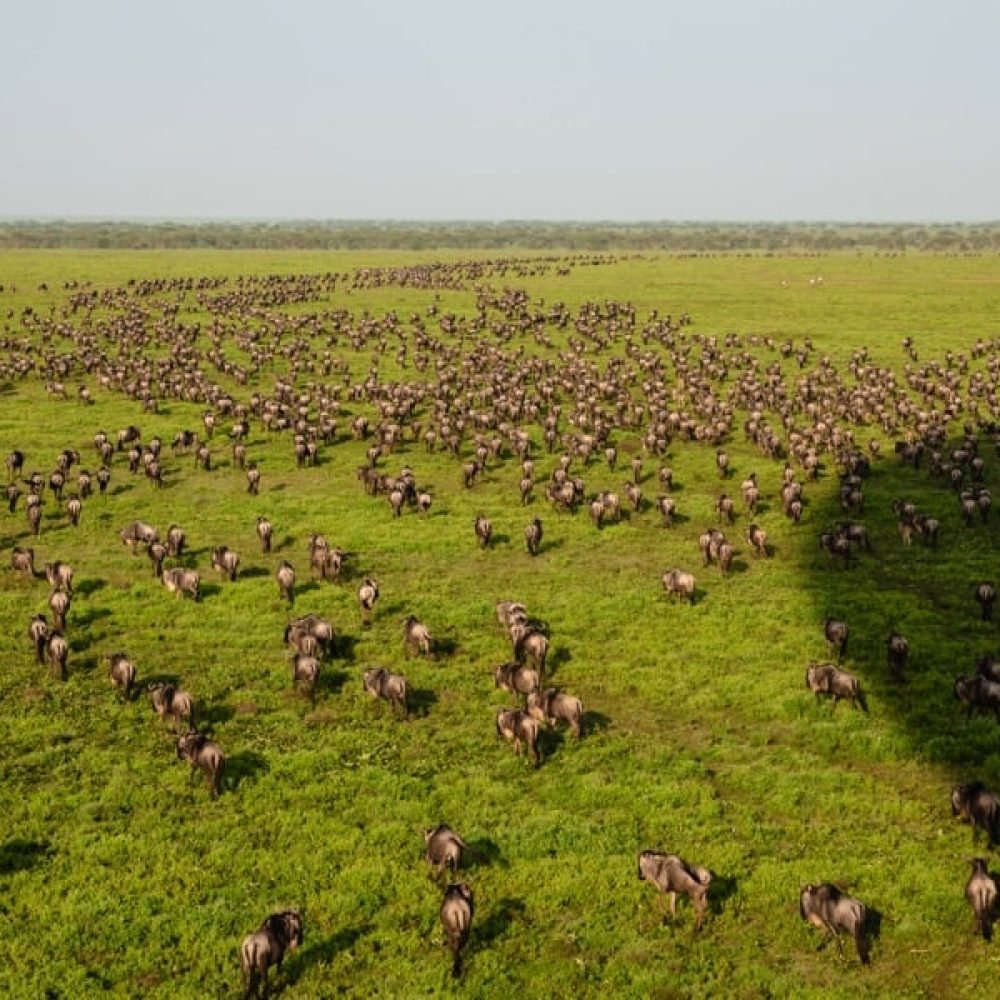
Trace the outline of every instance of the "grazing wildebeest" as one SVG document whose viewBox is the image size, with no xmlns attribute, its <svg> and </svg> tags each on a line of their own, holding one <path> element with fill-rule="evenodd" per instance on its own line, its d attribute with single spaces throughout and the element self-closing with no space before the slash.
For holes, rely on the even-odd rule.
<svg viewBox="0 0 1000 1000">
<path fill-rule="evenodd" d="M 179 759 L 187 760 L 193 769 L 198 768 L 204 772 L 213 798 L 221 793 L 225 767 L 225 758 L 220 747 L 204 735 L 193 730 L 189 731 L 177 738 L 177 754 Z"/>
<path fill-rule="evenodd" d="M 829 618 L 824 621 L 823 630 L 831 653 L 836 652 L 838 663 L 842 661 L 847 652 L 849 629 L 846 622 Z"/>
<path fill-rule="evenodd" d="M 768 554 L 767 541 L 767 533 L 755 524 L 751 524 L 748 528 L 746 534 L 747 540 L 754 552 L 757 556 L 766 558 Z"/>
<path fill-rule="evenodd" d="M 196 602 L 200 600 L 200 575 L 195 571 L 178 567 L 163 571 L 161 579 L 168 592 L 176 594 L 191 596 Z"/>
<path fill-rule="evenodd" d="M 492 526 L 490 521 L 480 513 L 474 520 L 474 529 L 480 548 L 484 549 L 489 546 L 492 535 Z"/>
<path fill-rule="evenodd" d="M 134 556 L 136 546 L 140 544 L 148 545 L 159 540 L 158 531 L 152 526 L 140 521 L 133 521 L 120 532 L 120 538 Z"/>
<path fill-rule="evenodd" d="M 295 910 L 286 910 L 271 915 L 264 921 L 259 929 L 245 937 L 240 948 L 241 965 L 246 985 L 243 1000 L 251 1000 L 262 995 L 266 997 L 269 992 L 268 974 L 271 966 L 276 966 L 279 974 L 285 954 L 301 946 L 303 939 L 303 923 L 301 915 Z M 263 994 L 259 992 L 262 986 Z"/>
<path fill-rule="evenodd" d="M 989 873 L 987 858 L 973 858 L 969 862 L 973 869 L 965 888 L 965 896 L 973 910 L 978 930 L 986 942 L 991 939 L 993 918 L 998 893 L 997 884 Z"/>
<path fill-rule="evenodd" d="M 409 713 L 407 682 L 402 675 L 390 673 L 387 669 L 379 667 L 367 670 L 363 676 L 363 684 L 365 692 L 374 697 L 389 701 L 393 709 L 397 707 L 402 708 L 404 716 L 408 717 Z"/>
<path fill-rule="evenodd" d="M 440 919 L 453 955 L 452 975 L 455 979 L 461 976 L 462 968 L 462 952 L 468 942 L 471 924 L 474 912 L 474 900 L 471 888 L 467 883 L 448 884 L 440 910 Z"/>
<path fill-rule="evenodd" d="M 35 614 L 29 623 L 28 636 L 34 647 L 37 661 L 40 665 L 44 663 L 49 635 L 49 628 L 45 614 Z"/>
<path fill-rule="evenodd" d="M 888 664 L 891 676 L 897 680 L 902 680 L 904 672 L 908 662 L 909 646 L 908 642 L 900 633 L 892 632 L 886 641 Z"/>
<path fill-rule="evenodd" d="M 404 643 L 407 655 L 411 656 L 417 653 L 427 657 L 431 656 L 433 640 L 426 626 L 413 615 L 409 615 L 404 621 Z"/>
<path fill-rule="evenodd" d="M 542 521 L 536 517 L 529 524 L 525 529 L 524 534 L 526 546 L 530 555 L 534 556 L 538 554 L 543 534 Z"/>
<path fill-rule="evenodd" d="M 495 686 L 515 696 L 520 695 L 526 696 L 539 691 L 539 676 L 537 671 L 516 663 L 499 664 L 494 671 Z"/>
<path fill-rule="evenodd" d="M 12 570 L 25 574 L 32 577 L 36 576 L 33 562 L 34 556 L 34 552 L 32 548 L 21 548 L 15 546 L 12 551 L 11 560 Z"/>
<path fill-rule="evenodd" d="M 295 571 L 291 564 L 286 560 L 282 560 L 276 572 L 276 580 L 279 587 L 279 594 L 280 598 L 288 601 L 289 605 L 293 605 L 294 597 Z"/>
<path fill-rule="evenodd" d="M 45 574 L 50 587 L 54 590 L 63 590 L 72 597 L 72 584 L 74 572 L 70 565 L 57 560 L 45 565 Z"/>
<path fill-rule="evenodd" d="M 164 721 L 168 715 L 172 717 L 174 730 L 184 719 L 191 730 L 195 729 L 195 713 L 193 697 L 187 692 L 177 689 L 173 684 L 157 683 L 149 684 L 148 690 L 152 706 L 160 721 Z"/>
<path fill-rule="evenodd" d="M 370 628 L 373 608 L 379 597 L 379 589 L 377 581 L 371 578 L 365 578 L 359 590 L 357 595 L 362 614 L 362 621 L 363 627 Z"/>
<path fill-rule="evenodd" d="M 292 672 L 293 686 L 298 685 L 303 686 L 311 701 L 315 704 L 316 688 L 318 683 L 320 671 L 320 662 L 316 656 L 299 652 L 294 655 L 292 663 Z"/>
<path fill-rule="evenodd" d="M 166 538 L 166 545 L 169 555 L 174 558 L 178 558 L 182 556 L 186 543 L 186 536 L 184 531 L 177 524 L 171 524 L 168 528 Z"/>
<path fill-rule="evenodd" d="M 990 621 L 992 617 L 993 606 L 996 599 L 996 591 L 994 585 L 989 582 L 983 582 L 978 585 L 975 592 L 975 598 L 981 607 L 981 619 L 984 621 Z"/>
<path fill-rule="evenodd" d="M 425 857 L 428 864 L 437 869 L 436 874 L 440 877 L 447 867 L 453 873 L 461 866 L 464 853 L 468 846 L 460 836 L 446 824 L 439 824 L 437 827 L 425 830 L 423 834 L 426 846 Z"/>
<path fill-rule="evenodd" d="M 994 713 L 1000 723 L 1000 682 L 996 681 L 985 675 L 981 674 L 972 677 L 955 679 L 954 691 L 957 698 L 967 706 L 967 719 L 971 719 L 972 714 L 975 709 Z"/>
<path fill-rule="evenodd" d="M 690 604 L 694 603 L 696 585 L 694 575 L 675 568 L 666 572 L 662 578 L 662 584 L 666 594 L 670 597 L 686 598 Z"/>
<path fill-rule="evenodd" d="M 56 671 L 61 680 L 67 680 L 67 662 L 69 647 L 61 632 L 53 630 L 49 633 L 46 643 L 46 656 L 52 669 Z"/>
<path fill-rule="evenodd" d="M 869 964 L 868 946 L 865 933 L 867 916 L 866 908 L 861 901 L 845 895 L 835 886 L 829 883 L 824 883 L 818 886 L 806 885 L 800 892 L 800 914 L 802 919 L 826 932 L 817 949 L 821 950 L 832 937 L 843 955 L 843 946 L 840 936 L 841 932 L 849 934 L 853 937 L 861 964 Z"/>
<path fill-rule="evenodd" d="M 535 768 L 539 767 L 541 763 L 539 743 L 540 728 L 539 723 L 524 711 L 518 709 L 514 710 L 501 710 L 497 712 L 495 723 L 497 734 L 512 743 L 515 754 L 520 756 L 522 744 L 526 747 L 533 756 Z"/>
<path fill-rule="evenodd" d="M 975 845 L 980 829 L 986 832 L 988 846 L 992 846 L 997 840 L 1000 833 L 1000 799 L 980 782 L 974 782 L 953 786 L 951 793 L 951 803 L 952 815 L 970 822 L 973 830 L 973 842 Z"/>
<path fill-rule="evenodd" d="M 240 560 L 238 554 L 234 551 L 223 545 L 213 549 L 212 558 L 212 567 L 220 573 L 227 576 L 230 582 L 234 582 L 237 578 L 237 572 Z"/>
<path fill-rule="evenodd" d="M 123 653 L 113 653 L 107 657 L 109 668 L 109 678 L 111 683 L 119 688 L 125 701 L 131 701 L 136 675 L 135 665 Z"/>
<path fill-rule="evenodd" d="M 818 702 L 823 695 L 832 697 L 835 704 L 842 698 L 851 702 L 854 707 L 865 709 L 865 700 L 858 678 L 829 663 L 818 663 L 812 662 L 806 671 L 805 680 L 806 687 L 815 694 Z"/>
<path fill-rule="evenodd" d="M 256 532 L 262 544 L 262 551 L 265 555 L 271 551 L 272 527 L 271 523 L 265 516 L 258 516 L 256 522 Z"/>
<path fill-rule="evenodd" d="M 54 627 L 61 631 L 65 631 L 66 625 L 66 617 L 70 608 L 71 600 L 69 594 L 64 591 L 58 590 L 50 593 L 48 602 L 54 618 Z"/>
<path fill-rule="evenodd" d="M 578 698 L 561 692 L 553 687 L 540 691 L 529 692 L 526 699 L 526 708 L 530 715 L 538 721 L 554 727 L 558 721 L 566 721 L 576 739 L 581 739 L 584 714 L 583 706 Z"/>
<path fill-rule="evenodd" d="M 696 913 L 695 930 L 700 930 L 708 905 L 708 896 L 712 880 L 712 873 L 704 867 L 686 862 L 678 856 L 645 849 L 638 856 L 638 878 L 654 885 L 663 893 L 669 895 L 671 920 L 676 918 L 676 898 L 678 893 L 686 893 L 691 900 Z"/>
</svg>

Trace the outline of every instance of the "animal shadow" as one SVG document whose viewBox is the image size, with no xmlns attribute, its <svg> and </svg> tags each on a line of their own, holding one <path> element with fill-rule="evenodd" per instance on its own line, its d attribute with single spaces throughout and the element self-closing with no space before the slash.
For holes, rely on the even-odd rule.
<svg viewBox="0 0 1000 1000">
<path fill-rule="evenodd" d="M 204 729 L 210 732 L 215 725 L 222 724 L 231 720 L 235 715 L 235 711 L 230 706 L 223 704 L 215 704 L 206 706 L 196 705 L 196 717 L 199 729 Z"/>
<path fill-rule="evenodd" d="M 51 857 L 55 852 L 48 842 L 19 839 L 13 839 L 0 846 L 0 873 L 5 874 L 30 870 Z"/>
<path fill-rule="evenodd" d="M 562 537 L 549 540 L 543 540 L 539 547 L 539 554 L 543 554 L 561 548 L 565 545 L 565 541 Z"/>
<path fill-rule="evenodd" d="M 510 536 L 503 533 L 494 532 L 491 537 L 490 544 L 485 548 L 488 549 L 501 545 L 506 545 L 510 543 Z"/>
<path fill-rule="evenodd" d="M 594 732 L 599 732 L 606 731 L 612 725 L 612 719 L 608 716 L 602 713 L 595 711 L 586 711 L 582 721 L 582 731 L 584 735 Z"/>
<path fill-rule="evenodd" d="M 498 844 L 490 838 L 479 838 L 467 841 L 468 857 L 473 865 L 486 867 L 496 865 L 507 867 L 507 863 Z"/>
<path fill-rule="evenodd" d="M 456 653 L 459 647 L 458 641 L 455 638 L 448 636 L 442 637 L 435 637 L 433 643 L 433 658 L 451 657 Z"/>
<path fill-rule="evenodd" d="M 329 670 L 324 669 L 320 671 L 318 682 L 318 689 L 334 694 L 339 693 L 350 678 L 350 674 L 346 671 L 333 669 Z"/>
<path fill-rule="evenodd" d="M 256 566 L 248 567 L 240 571 L 239 575 L 241 578 L 252 579 L 270 576 L 270 573 L 266 567 Z"/>
<path fill-rule="evenodd" d="M 254 751 L 242 751 L 226 757 L 226 766 L 227 784 L 234 790 L 245 783 L 253 783 L 261 773 L 267 773 L 270 769 L 267 760 L 260 754 Z"/>
<path fill-rule="evenodd" d="M 546 658 L 546 675 L 553 676 L 560 670 L 562 666 L 572 661 L 572 654 L 566 646 L 559 645 L 554 647 L 551 654 Z"/>
<path fill-rule="evenodd" d="M 104 589 L 107 585 L 106 581 L 99 579 L 87 579 L 78 582 L 75 586 L 75 593 L 85 597 L 89 596 Z"/>
<path fill-rule="evenodd" d="M 354 662 L 356 658 L 355 649 L 359 641 L 356 636 L 341 633 L 336 635 L 332 644 L 331 655 L 347 662 Z"/>
<path fill-rule="evenodd" d="M 494 906 L 484 921 L 478 924 L 473 923 L 472 936 L 477 946 L 487 947 L 507 932 L 518 917 L 523 916 L 526 908 L 523 901 L 510 897 L 505 897 Z"/>
<path fill-rule="evenodd" d="M 412 688 L 408 693 L 407 699 L 410 717 L 427 717 L 432 707 L 438 702 L 438 695 L 432 689 Z"/>
<path fill-rule="evenodd" d="M 271 991 L 272 996 L 279 996 L 286 986 L 294 986 L 307 968 L 314 963 L 328 963 L 334 960 L 338 954 L 352 949 L 359 939 L 372 930 L 372 925 L 365 924 L 355 927 L 344 928 L 336 933 L 314 943 L 310 943 L 295 951 L 285 967 L 285 985 L 276 985 Z"/>
<path fill-rule="evenodd" d="M 201 599 L 213 597 L 222 592 L 222 585 L 215 583 L 202 583 L 200 586 L 200 595 Z"/>
<path fill-rule="evenodd" d="M 272 544 L 272 551 L 280 552 L 290 547 L 294 544 L 294 540 L 293 536 L 286 534 L 280 541 Z"/>
<path fill-rule="evenodd" d="M 737 895 L 739 887 L 738 879 L 733 876 L 723 876 L 713 873 L 711 885 L 708 898 L 710 911 L 715 915 L 725 912 L 727 902 Z"/>
<path fill-rule="evenodd" d="M 94 623 L 112 615 L 112 611 L 107 608 L 90 608 L 78 615 L 73 615 L 73 622 L 76 627 L 84 629 L 88 628 Z"/>
</svg>

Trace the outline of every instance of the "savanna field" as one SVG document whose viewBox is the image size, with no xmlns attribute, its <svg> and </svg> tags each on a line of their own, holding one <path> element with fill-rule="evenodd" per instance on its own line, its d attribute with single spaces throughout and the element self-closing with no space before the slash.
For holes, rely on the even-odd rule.
<svg viewBox="0 0 1000 1000">
<path fill-rule="evenodd" d="M 980 581 L 999 583 L 996 518 L 967 525 L 947 479 L 899 461 L 893 446 L 916 427 L 915 409 L 944 411 L 944 394 L 917 392 L 915 380 L 951 384 L 966 407 L 947 423 L 947 454 L 974 425 L 988 488 L 1000 489 L 1000 464 L 986 388 L 970 409 L 970 380 L 990 381 L 1000 355 L 1000 265 L 994 256 L 703 257 L 551 255 L 461 268 L 412 271 L 433 253 L 0 252 L 0 452 L 24 451 L 23 473 L 50 476 L 63 449 L 77 449 L 65 496 L 76 494 L 79 468 L 98 471 L 93 435 L 138 426 L 143 444 L 161 437 L 162 488 L 129 471 L 126 451 L 114 451 L 108 493 L 85 498 L 78 527 L 45 487 L 39 536 L 31 537 L 22 495 L 13 514 L 0 507 L 0 628 L 7 639 L 0 681 L 0 996 L 52 1000 L 97 996 L 215 998 L 240 996 L 239 942 L 274 910 L 300 908 L 306 939 L 286 960 L 273 991 L 291 997 L 988 997 L 996 991 L 1000 946 L 978 938 L 963 892 L 971 858 L 988 850 L 950 811 L 951 786 L 975 780 L 1000 789 L 999 725 L 988 713 L 966 718 L 952 685 L 1000 642 L 972 596 Z M 795 404 L 804 381 L 858 387 L 896 380 L 893 428 L 833 415 L 863 453 L 881 443 L 863 488 L 871 551 L 855 550 L 847 568 L 819 548 L 818 536 L 842 519 L 836 455 L 823 451 L 815 481 L 793 462 L 805 503 L 800 524 L 785 517 L 779 495 L 785 459 L 765 457 L 746 436 L 739 402 L 720 444 L 672 435 L 663 456 L 645 448 L 650 395 L 698 423 L 704 419 L 678 382 L 700 379 L 720 407 L 749 375 L 784 386 L 794 431 L 814 426 L 815 413 Z M 494 714 L 514 699 L 494 686 L 493 669 L 512 657 L 494 605 L 519 600 L 550 640 L 547 678 L 582 701 L 588 716 L 579 742 L 563 726 L 544 734 L 539 770 L 495 734 Z M 422 830 L 450 824 L 471 848 L 460 874 L 476 894 L 463 978 L 454 982 L 438 915 L 442 888 L 428 876 Z M 262 475 L 257 497 L 233 461 L 224 394 L 238 406 L 281 397 L 311 425 L 324 397 L 337 427 L 312 466 L 296 464 L 292 430 L 270 430 L 250 411 L 246 451 Z M 225 788 L 214 801 L 150 706 L 147 684 L 170 681 L 194 695 L 198 725 L 226 752 Z M 848 939 L 843 957 L 799 918 L 799 888 L 829 880 L 868 905 L 872 963 L 862 968 Z M 699 933 L 686 896 L 666 924 L 655 887 L 636 878 L 636 853 L 648 848 L 677 854 L 714 872 L 710 910 Z M 67 680 L 37 664 L 27 630 L 33 614 L 50 615 L 44 565 L 57 559 L 74 567 Z M 186 531 L 187 551 L 165 563 L 201 573 L 200 602 L 167 593 L 141 549 L 133 556 L 118 535 L 134 519 Z M 859 676 L 869 711 L 815 699 L 803 682 L 808 663 L 829 658 L 822 622 L 832 616 L 850 624 L 846 669 Z M 375 461 L 388 477 L 408 466 L 433 501 L 426 517 L 366 493 L 358 477 L 380 423 L 396 420 L 401 441 Z M 338 633 L 312 702 L 292 684 L 285 625 L 308 612 L 330 620 Z M 596 420 L 619 455 L 612 472 L 600 447 L 568 468 L 586 484 L 575 512 L 557 511 L 544 494 L 570 435 L 593 434 Z M 702 566 L 698 543 L 722 491 L 737 501 L 732 572 Z M 377 665 L 406 675 L 413 711 L 407 721 L 363 692 L 361 674 Z M 903 545 L 891 504 L 902 498 L 941 521 L 939 546 Z M 338 582 L 313 579 L 308 538 L 317 532 L 348 554 Z M 106 656 L 120 651 L 136 664 L 139 690 L 128 702 L 109 683 Z M 697 576 L 694 605 L 666 600 L 660 577 L 674 566 Z M 532 501 L 520 503 L 521 465 L 508 431 L 528 432 L 535 469 Z M 429 627 L 434 656 L 406 657 L 402 621 L 412 613 Z M 605 489 L 622 495 L 623 518 L 597 529 L 587 503 Z M 673 468 L 676 524 L 665 528 L 655 505 L 661 464 Z M 170 446 L 179 431 L 197 431 L 212 453 L 210 471 Z M 462 484 L 478 435 L 503 442 L 469 489 Z M 457 456 L 423 441 L 444 420 L 465 419 Z M 889 674 L 884 641 L 894 629 L 911 645 L 903 681 Z M 381 587 L 370 628 L 363 628 L 356 591 L 367 576 Z M 224 544 L 241 556 L 235 583 L 212 570 L 211 551 Z M 293 607 L 280 598 L 274 574 L 286 559 L 298 574 Z M 153 370 L 156 413 L 122 390 Z M 753 518 L 740 500 L 740 482 L 756 471 L 762 500 Z M 406 416 L 379 415 L 394 386 L 408 387 Z M 771 555 L 758 559 L 745 538 L 751 521 L 766 530 Z M 523 528 L 537 515 L 545 528 L 538 556 L 525 551 Z M 14 546 L 34 548 L 36 577 L 11 569 Z M 521 412 L 495 414 L 519 372 Z M 637 512 L 624 499 L 637 455 L 642 499 Z M 472 529 L 479 513 L 493 522 L 492 543 L 481 550 Z M 273 551 L 263 554 L 255 531 L 259 515 L 273 523 Z M 167 391 L 184 383 L 212 388 L 214 402 Z M 546 451 L 543 421 L 558 407 L 557 442 Z M 729 453 L 729 478 L 717 474 L 717 447 Z M 370 423 L 365 441 L 350 433 L 358 415 Z M 691 317 L 665 339 L 665 317 Z M 762 415 L 788 445 L 780 415 Z M 205 412 L 216 413 L 215 437 L 205 437 Z"/>
</svg>

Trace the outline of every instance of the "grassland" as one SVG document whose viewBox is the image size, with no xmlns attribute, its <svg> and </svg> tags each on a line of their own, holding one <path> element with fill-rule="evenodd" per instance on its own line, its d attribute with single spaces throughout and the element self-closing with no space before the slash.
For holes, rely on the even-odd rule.
<svg viewBox="0 0 1000 1000">
<path fill-rule="evenodd" d="M 883 458 L 866 488 L 874 552 L 844 572 L 816 549 L 816 533 L 837 517 L 835 468 L 825 467 L 798 528 L 784 520 L 776 496 L 782 469 L 735 438 L 729 446 L 736 482 L 757 469 L 774 558 L 757 562 L 742 544 L 733 576 L 697 570 L 697 535 L 713 518 L 718 486 L 711 447 L 678 443 L 670 449 L 683 523 L 664 531 L 650 508 L 598 533 L 583 515 L 557 515 L 541 499 L 519 506 L 517 461 L 508 457 L 466 492 L 455 459 L 406 443 L 384 466 L 410 465 L 435 498 L 431 517 L 392 520 L 384 500 L 365 497 L 354 475 L 367 447 L 343 433 L 351 416 L 371 410 L 345 400 L 341 435 L 315 468 L 296 469 L 289 439 L 253 427 L 248 449 L 263 471 L 261 496 L 250 498 L 220 439 L 211 473 L 167 455 L 165 488 L 156 492 L 116 455 L 109 495 L 87 501 L 79 529 L 48 498 L 35 563 L 59 557 L 77 569 L 68 682 L 60 684 L 35 665 L 25 634 L 30 615 L 46 609 L 47 585 L 0 568 L 0 628 L 9 640 L 0 685 L 3 726 L 0 795 L 0 994 L 15 998 L 237 996 L 240 938 L 279 905 L 305 909 L 306 945 L 286 963 L 283 995 L 534 997 L 986 996 L 995 988 L 997 950 L 976 939 L 962 894 L 971 834 L 948 814 L 950 784 L 975 777 L 1000 786 L 996 723 L 962 718 L 951 692 L 952 679 L 997 645 L 994 625 L 979 622 L 972 585 L 996 576 L 996 527 L 963 528 L 954 496 L 926 474 Z M 1000 306 L 1000 266 L 994 258 L 847 258 L 627 259 L 612 265 L 505 278 L 545 301 L 630 300 L 639 311 L 690 312 L 696 334 L 752 333 L 812 342 L 840 367 L 863 345 L 878 362 L 902 371 L 901 337 L 913 335 L 923 362 L 995 335 Z M 66 299 L 65 280 L 116 286 L 137 277 L 320 272 L 423 259 L 414 254 L 68 253 L 0 253 L 0 307 L 13 331 L 26 304 L 44 316 Z M 491 667 L 508 656 L 492 610 L 497 598 L 519 598 L 549 627 L 556 681 L 595 714 L 582 742 L 553 735 L 537 773 L 495 739 L 491 714 L 509 699 L 493 689 Z M 52 400 L 35 378 L 5 384 L 0 395 L 0 449 L 18 448 L 46 475 L 61 448 L 76 447 L 93 470 L 92 434 L 138 423 L 145 439 L 199 426 L 203 407 L 165 399 L 156 415 L 74 373 L 69 401 Z M 327 615 L 346 639 L 327 670 L 315 709 L 292 691 L 281 633 L 289 617 L 272 576 L 284 557 L 308 580 L 307 536 L 317 530 L 352 554 L 346 583 L 301 585 L 294 612 Z M 119 649 L 134 658 L 142 681 L 176 677 L 197 697 L 205 723 L 229 757 L 229 787 L 217 802 L 192 780 L 144 697 L 124 706 L 108 684 L 101 656 Z M 478 904 L 466 975 L 453 985 L 437 920 L 439 892 L 425 872 L 420 830 L 447 821 L 478 850 L 466 874 Z M 871 968 L 823 950 L 797 915 L 798 887 L 819 879 L 844 883 L 879 915 Z M 716 871 L 722 891 L 700 936 L 683 902 L 676 927 L 660 925 L 652 889 L 635 878 L 635 852 L 646 847 L 675 851 Z M 191 548 L 187 561 L 212 581 L 200 605 L 173 600 L 116 538 L 133 517 L 185 526 Z M 827 615 L 846 617 L 852 628 L 850 667 L 864 680 L 870 713 L 816 704 L 801 683 L 807 660 L 826 656 L 820 624 Z M 418 693 L 416 718 L 402 723 L 364 698 L 359 677 L 368 664 L 402 669 Z M 309 309 L 425 311 L 435 293 L 395 287 L 337 293 Z M 904 493 L 943 521 L 940 551 L 901 547 L 888 504 Z M 404 660 L 400 620 L 411 611 L 427 623 L 445 652 L 433 661 Z M 702 596 L 693 608 L 667 605 L 658 580 L 669 565 L 695 567 Z M 888 680 L 882 643 L 893 626 L 910 638 L 913 670 L 905 687 Z M 376 574 L 383 590 L 372 630 L 362 631 L 354 593 L 364 574 Z M 209 550 L 223 543 L 243 556 L 237 584 L 214 580 Z M 0 515 L 3 552 L 29 538 L 23 509 Z M 546 523 L 542 554 L 529 558 L 520 537 L 534 513 Z M 597 461 L 582 471 L 589 493 L 622 483 Z M 275 553 L 261 555 L 253 525 L 262 512 L 275 523 Z M 494 521 L 495 545 L 478 551 L 471 521 L 482 510 Z M 440 310 L 472 314 L 473 291 L 441 292 Z M 353 379 L 363 380 L 373 353 L 346 352 Z M 640 450 L 637 432 L 612 435 L 625 458 Z M 96 403 L 84 408 L 71 397 L 77 383 L 90 384 Z M 984 441 L 989 486 L 1000 486 L 992 444 Z M 235 394 L 271 391 L 275 369 Z M 417 377 L 396 367 L 390 350 L 380 364 L 385 377 Z M 646 497 L 656 495 L 655 460 L 646 459 Z M 179 318 L 208 324 L 191 297 Z M 540 482 L 556 461 L 537 448 Z"/>
</svg>

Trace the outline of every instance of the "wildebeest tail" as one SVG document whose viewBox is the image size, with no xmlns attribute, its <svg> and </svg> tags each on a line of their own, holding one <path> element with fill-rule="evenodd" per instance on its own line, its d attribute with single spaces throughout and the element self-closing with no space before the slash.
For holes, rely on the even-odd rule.
<svg viewBox="0 0 1000 1000">
<path fill-rule="evenodd" d="M 858 955 L 861 963 L 865 965 L 869 964 L 870 958 L 865 930 L 866 918 L 865 910 L 862 910 L 860 919 L 856 921 L 854 929 L 854 938 Z"/>
<path fill-rule="evenodd" d="M 222 791 L 225 772 L 225 759 L 221 757 L 215 770 L 213 778 L 213 788 L 215 795 L 219 795 Z"/>
<path fill-rule="evenodd" d="M 462 954 L 460 949 L 456 949 L 454 953 L 451 973 L 453 978 L 460 978 L 462 971 Z"/>
<path fill-rule="evenodd" d="M 977 921 L 979 930 L 985 941 L 990 942 L 992 933 L 991 915 L 988 909 L 982 909 L 977 911 Z"/>
</svg>

